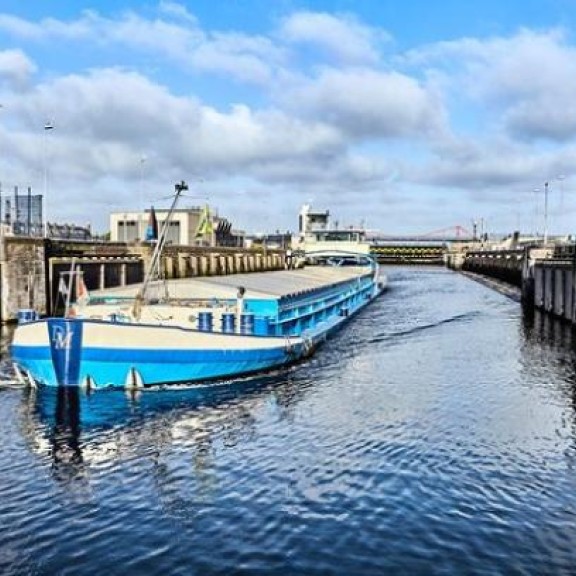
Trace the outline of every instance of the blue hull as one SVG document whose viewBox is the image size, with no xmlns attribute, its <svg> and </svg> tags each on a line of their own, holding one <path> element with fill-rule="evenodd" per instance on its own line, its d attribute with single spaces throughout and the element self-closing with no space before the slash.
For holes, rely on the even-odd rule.
<svg viewBox="0 0 576 576">
<path fill-rule="evenodd" d="M 244 336 L 237 334 L 207 333 L 175 326 L 113 323 L 99 320 L 50 318 L 29 323 L 18 328 L 11 350 L 13 361 L 18 370 L 34 384 L 53 387 L 70 386 L 85 386 L 91 388 L 120 387 L 137 387 L 167 383 L 202 382 L 231 378 L 270 370 L 291 364 L 309 355 L 333 331 L 339 328 L 377 296 L 376 291 L 371 298 L 363 297 L 351 298 L 344 314 L 336 314 L 323 319 L 297 336 Z"/>
<path fill-rule="evenodd" d="M 93 387 L 130 386 L 129 377 L 135 369 L 143 384 L 149 385 L 163 383 L 205 381 L 264 371 L 294 362 L 303 357 L 303 346 L 293 347 L 290 354 L 283 349 L 250 351 L 240 350 L 191 350 L 187 351 L 166 349 L 151 351 L 127 348 L 121 350 L 86 348 L 82 350 L 81 367 L 78 378 L 73 378 L 68 381 L 56 378 L 53 360 L 49 349 L 45 346 L 34 347 L 12 346 L 12 357 L 19 367 L 31 374 L 38 383 L 50 386 L 78 386 L 83 384 L 87 376 L 91 377 Z"/>
</svg>

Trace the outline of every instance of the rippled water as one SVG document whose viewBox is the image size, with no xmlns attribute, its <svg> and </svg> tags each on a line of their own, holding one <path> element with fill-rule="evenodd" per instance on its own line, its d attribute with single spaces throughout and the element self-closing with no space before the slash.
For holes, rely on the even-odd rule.
<svg viewBox="0 0 576 576">
<path fill-rule="evenodd" d="M 11 388 L 6 366 L 0 393 L 0 573 L 93 575 L 328 574 L 574 574 L 576 570 L 576 357 L 571 329 L 541 316 L 524 318 L 518 304 L 465 277 L 440 269 L 389 268 L 390 290 L 323 347 L 310 361 L 289 371 L 210 390 L 182 389 L 147 391 L 132 399 L 121 392 L 99 392 L 91 397 Z"/>
</svg>

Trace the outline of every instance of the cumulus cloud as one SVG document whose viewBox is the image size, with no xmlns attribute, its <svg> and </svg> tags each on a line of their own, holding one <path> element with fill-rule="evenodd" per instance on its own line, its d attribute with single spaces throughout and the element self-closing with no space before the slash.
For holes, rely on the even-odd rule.
<svg viewBox="0 0 576 576">
<path fill-rule="evenodd" d="M 116 18 L 103 17 L 95 11 L 84 11 L 81 17 L 74 20 L 66 21 L 49 18 L 33 22 L 0 13 L 0 30 L 17 38 L 38 41 L 57 40 L 91 42 L 94 48 L 99 47 L 109 50 L 113 46 L 128 48 L 135 53 L 144 52 L 161 57 L 190 71 L 199 70 L 219 73 L 242 81 L 262 84 L 270 81 L 275 65 L 283 59 L 283 53 L 270 38 L 233 32 L 207 32 L 202 29 L 194 16 L 181 6 L 173 3 L 163 3 L 160 7 L 160 14 L 155 18 L 146 18 L 134 12 L 129 11 Z"/>
<path fill-rule="evenodd" d="M 101 212 L 106 204 L 132 206 L 142 173 L 141 154 L 146 154 L 147 184 L 166 191 L 167 183 L 199 175 L 217 191 L 242 180 L 247 190 L 263 191 L 278 210 L 313 197 L 329 208 L 343 205 L 353 218 L 361 209 L 383 217 L 392 203 L 398 210 L 426 194 L 430 205 L 456 206 L 455 197 L 506 203 L 512 190 L 530 191 L 553 174 L 571 175 L 576 156 L 570 141 L 576 134 L 576 59 L 575 48 L 561 31 L 539 32 L 524 30 L 508 37 L 441 42 L 392 58 L 383 56 L 387 33 L 348 15 L 301 11 L 285 17 L 275 29 L 252 35 L 233 30 L 207 29 L 184 5 L 166 0 L 156 7 L 109 16 L 89 10 L 70 20 L 47 19 L 35 22 L 0 14 L 0 35 L 26 45 L 26 53 L 19 49 L 0 51 L 0 93 L 10 125 L 0 121 L 0 149 L 9 151 L 11 177 L 31 180 L 37 189 L 42 187 L 43 123 L 49 119 L 55 122 L 49 138 L 51 193 L 62 212 L 76 210 L 71 199 L 82 189 L 82 212 Z M 60 69 L 43 67 L 43 53 L 48 44 L 70 54 Z M 80 67 L 74 49 L 83 47 Z"/>
<path fill-rule="evenodd" d="M 18 89 L 25 87 L 30 81 L 37 68 L 34 62 L 27 57 L 25 53 L 20 50 L 6 50 L 0 52 L 0 84 L 5 83 L 13 88 Z"/>
<path fill-rule="evenodd" d="M 239 170 L 250 171 L 252 166 L 256 167 L 281 162 L 301 161 L 321 158 L 327 155 L 337 154 L 343 145 L 341 135 L 332 128 L 317 122 L 305 123 L 276 111 L 253 113 L 246 105 L 237 105 L 226 115 L 204 106 L 201 121 L 197 127 L 196 137 L 189 141 L 188 150 L 207 166 L 215 164 L 222 170 Z"/>
<path fill-rule="evenodd" d="M 283 21 L 280 30 L 280 36 L 285 40 L 294 44 L 305 44 L 314 46 L 323 50 L 328 54 L 336 58 L 340 63 L 349 64 L 373 64 L 378 62 L 380 58 L 378 43 L 384 40 L 388 40 L 388 35 L 382 31 L 378 31 L 360 23 L 352 16 L 305 11 L 292 14 Z"/>
<path fill-rule="evenodd" d="M 560 30 L 541 32 L 523 30 L 511 37 L 482 40 L 469 38 L 450 42 L 442 42 L 413 51 L 406 56 L 406 63 L 437 66 L 450 74 L 450 82 L 454 91 L 465 94 L 500 118 L 505 129 L 514 137 L 529 140 L 544 138 L 561 142 L 576 137 L 576 108 L 574 96 L 576 92 L 576 48 L 568 43 L 564 33 Z"/>
<path fill-rule="evenodd" d="M 553 151 L 544 152 L 529 146 L 513 142 L 503 137 L 474 139 L 456 138 L 435 149 L 436 154 L 424 164 L 412 170 L 409 175 L 415 182 L 446 188 L 465 190 L 479 198 L 491 191 L 503 201 L 512 194 L 513 190 L 531 191 L 543 181 L 561 173 L 563 165 L 556 162 L 557 156 Z"/>
<path fill-rule="evenodd" d="M 93 37 L 94 35 L 94 21 L 98 19 L 93 11 L 86 11 L 82 17 L 74 21 L 65 22 L 54 18 L 46 18 L 38 22 L 34 22 L 7 14 L 0 14 L 0 30 L 18 38 L 30 41 L 40 41 L 51 38 L 60 38 L 80 40 Z"/>
<path fill-rule="evenodd" d="M 275 74 L 275 67 L 274 62 L 282 59 L 281 51 L 272 44 L 270 40 L 262 37 L 253 38 L 244 34 L 216 34 L 208 41 L 202 42 L 190 55 L 186 60 L 197 70 L 215 71 L 226 74 L 230 77 L 246 82 L 264 85 L 272 81 Z"/>
<path fill-rule="evenodd" d="M 25 19 L 7 14 L 0 14 L 0 30 L 4 32 L 25 40 L 37 39 L 42 37 L 46 34 L 37 23 L 26 20 Z"/>
<path fill-rule="evenodd" d="M 363 68 L 342 70 L 330 69 L 324 70 L 317 78 L 303 81 L 299 87 L 285 92 L 283 99 L 285 105 L 310 117 L 320 118 L 324 121 L 339 128 L 355 138 L 375 138 L 420 137 L 429 136 L 442 131 L 445 118 L 445 114 L 441 102 L 433 91 L 427 88 L 414 79 L 396 72 L 381 72 L 376 70 Z"/>
<path fill-rule="evenodd" d="M 174 96 L 167 88 L 155 84 L 140 74 L 114 69 L 94 71 L 87 75 L 68 75 L 41 86 L 25 100 L 14 104 L 22 116 L 35 119 L 39 127 L 38 109 L 56 110 L 54 137 L 62 143 L 67 142 L 70 148 L 62 162 L 70 164 L 69 171 L 86 176 L 101 172 L 119 175 L 134 169 L 137 152 L 144 149 L 165 166 L 180 166 L 182 170 L 211 175 L 217 173 L 249 173 L 277 163 L 305 161 L 339 153 L 343 146 L 341 133 L 319 122 L 304 122 L 277 111 L 254 111 L 245 105 L 237 105 L 223 113 L 192 98 Z"/>
<path fill-rule="evenodd" d="M 563 141 L 576 137 L 576 48 L 566 45 L 562 35 L 557 33 L 543 34 L 524 32 L 512 40 L 496 42 L 491 50 L 498 55 L 494 65 L 488 68 L 485 75 L 485 91 L 490 98 L 495 98 L 506 106 L 506 124 L 513 134 L 526 139 L 542 138 Z"/>
<path fill-rule="evenodd" d="M 174 17 L 181 20 L 185 20 L 197 26 L 198 26 L 198 21 L 196 17 L 183 5 L 176 2 L 166 0 L 162 0 L 159 4 L 159 9 L 160 13 L 165 14 L 171 17 Z"/>
</svg>

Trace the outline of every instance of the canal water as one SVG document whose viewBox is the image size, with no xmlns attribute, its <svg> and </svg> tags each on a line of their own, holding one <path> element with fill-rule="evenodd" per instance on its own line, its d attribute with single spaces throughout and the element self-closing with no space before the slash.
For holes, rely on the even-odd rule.
<svg viewBox="0 0 576 576">
<path fill-rule="evenodd" d="M 312 359 L 288 371 L 205 390 L 183 388 L 146 391 L 134 397 L 121 392 L 99 392 L 91 396 L 24 390 L 13 385 L 4 351 L 0 403 L 0 573 L 4 575 L 145 575 L 280 574 L 292 575 L 569 574 L 576 573 L 576 358 L 571 330 L 540 315 L 526 317 L 515 302 L 466 277 L 440 268 L 389 268 L 390 290 L 320 349 Z"/>
</svg>

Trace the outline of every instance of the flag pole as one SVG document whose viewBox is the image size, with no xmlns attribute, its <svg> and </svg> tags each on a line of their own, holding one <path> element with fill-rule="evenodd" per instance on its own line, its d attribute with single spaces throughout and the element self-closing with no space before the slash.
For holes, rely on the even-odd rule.
<svg viewBox="0 0 576 576">
<path fill-rule="evenodd" d="M 69 272 L 69 276 L 68 287 L 66 296 L 65 305 L 64 317 L 68 317 L 69 312 L 71 304 L 71 300 L 72 284 L 74 277 L 75 271 L 76 257 L 73 257 L 71 263 L 70 271 Z"/>
</svg>

